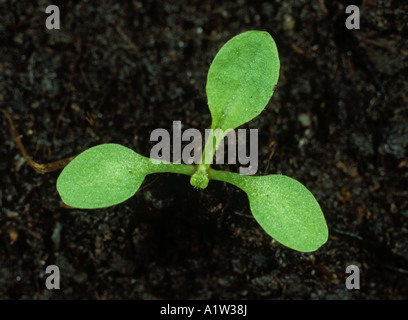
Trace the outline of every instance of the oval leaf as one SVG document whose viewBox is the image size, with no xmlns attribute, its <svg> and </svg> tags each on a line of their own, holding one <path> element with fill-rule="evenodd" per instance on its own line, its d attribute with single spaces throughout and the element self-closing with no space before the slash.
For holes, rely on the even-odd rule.
<svg viewBox="0 0 408 320">
<path fill-rule="evenodd" d="M 142 183 L 145 177 L 149 172 L 150 160 L 121 145 L 115 144 L 103 144 L 91 148 L 81 153 L 68 164 L 61 173 L 57 181 L 57 189 L 63 202 L 69 206 L 78 208 L 89 209 L 101 208 L 115 205 L 124 201 L 134 195 Z"/>
<path fill-rule="evenodd" d="M 223 130 L 233 129 L 251 120 L 262 112 L 271 98 L 279 76 L 279 69 L 280 65 L 277 48 L 273 39 L 268 32 L 260 31 L 248 31 L 232 38 L 223 46 L 214 59 L 208 72 L 206 89 L 209 107 L 212 117 L 212 129 L 219 128 Z"/>
<path fill-rule="evenodd" d="M 306 252 L 315 251 L 327 241 L 328 237 L 328 230 L 324 216 L 318 203 L 310 191 L 299 182 L 292 178 L 281 175 L 255 176 L 253 177 L 245 176 L 245 182 L 241 187 L 248 195 L 251 210 L 256 220 L 269 235 L 282 244 L 297 251 Z"/>
</svg>

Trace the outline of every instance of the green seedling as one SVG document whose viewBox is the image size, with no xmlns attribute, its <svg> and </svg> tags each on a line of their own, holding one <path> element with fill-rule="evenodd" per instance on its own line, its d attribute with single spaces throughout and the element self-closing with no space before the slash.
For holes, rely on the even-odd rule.
<svg viewBox="0 0 408 320">
<path fill-rule="evenodd" d="M 253 216 L 267 234 L 285 246 L 301 252 L 311 252 L 316 250 L 328 240 L 328 230 L 324 216 L 318 203 L 309 190 L 299 182 L 289 177 L 282 175 L 252 176 L 214 169 L 205 160 L 199 164 L 191 165 L 153 160 L 138 154 L 126 147 L 116 144 L 103 144 L 91 148 L 81 153 L 64 168 L 57 181 L 57 188 L 63 202 L 72 207 L 87 209 L 103 208 L 118 204 L 132 197 L 142 184 L 146 175 L 167 172 L 191 176 L 190 182 L 192 186 L 203 189 L 207 187 L 209 180 L 223 181 L 232 184 L 241 189 L 247 194 Z M 261 31 L 248 31 L 237 36 L 228 41 L 217 54 L 209 69 L 206 88 L 208 103 L 212 118 L 211 130 L 220 129 L 226 133 L 251 120 L 262 112 L 270 100 L 278 80 L 280 64 L 276 45 L 269 33 Z M 202 160 L 213 158 L 218 144 L 221 139 L 210 134 L 202 154 Z M 208 143 L 215 139 L 216 143 Z"/>
</svg>

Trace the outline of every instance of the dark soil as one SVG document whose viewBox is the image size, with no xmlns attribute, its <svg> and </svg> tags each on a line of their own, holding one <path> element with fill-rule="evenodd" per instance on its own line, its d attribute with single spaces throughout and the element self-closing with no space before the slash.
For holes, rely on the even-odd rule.
<svg viewBox="0 0 408 320">
<path fill-rule="evenodd" d="M 6 118 L 1 113 L 0 170 L 0 299 L 404 299 L 408 298 L 408 113 L 407 102 L 408 46 L 407 5 L 400 1 L 354 1 L 360 8 L 361 30 L 346 30 L 345 1 L 161 1 L 132 1 L 120 3 L 113 1 L 53 1 L 61 10 L 61 30 L 47 30 L 45 26 L 47 1 L 1 1 L 0 5 L 0 106 L 11 115 L 29 154 L 39 163 L 46 163 L 78 154 L 89 147 L 106 142 L 120 143 L 148 157 L 153 143 L 149 141 L 151 131 L 157 128 L 170 129 L 174 120 L 182 121 L 183 128 L 207 129 L 210 125 L 210 115 L 206 104 L 205 85 L 207 71 L 214 56 L 229 38 L 247 30 L 266 30 L 275 38 L 281 59 L 281 75 L 276 91 L 264 113 L 243 127 L 259 129 L 259 174 L 286 174 L 304 183 L 317 198 L 327 219 L 330 235 L 329 241 L 315 253 L 300 253 L 284 247 L 267 236 L 252 217 L 245 194 L 232 186 L 212 181 L 206 190 L 200 192 L 190 186 L 188 177 L 166 174 L 148 176 L 139 192 L 125 203 L 107 209 L 90 211 L 68 209 L 62 206 L 55 186 L 58 172 L 41 175 L 28 166 L 10 133 Z M 53 263 L 61 269 L 61 290 L 47 290 L 45 268 Z M 360 267 L 360 290 L 348 290 L 345 285 L 347 265 Z"/>
</svg>

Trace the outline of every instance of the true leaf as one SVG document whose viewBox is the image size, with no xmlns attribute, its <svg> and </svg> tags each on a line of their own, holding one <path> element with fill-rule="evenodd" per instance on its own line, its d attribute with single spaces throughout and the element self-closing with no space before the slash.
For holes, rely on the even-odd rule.
<svg viewBox="0 0 408 320">
<path fill-rule="evenodd" d="M 106 207 L 114 205 L 122 202 L 133 196 L 140 186 L 145 178 L 146 174 L 150 173 L 152 165 L 150 159 L 146 158 L 123 146 L 116 144 L 103 144 L 91 148 L 81 153 L 68 164 L 61 173 L 57 181 L 57 189 L 63 202 L 68 205 L 76 208 L 91 209 Z"/>
<path fill-rule="evenodd" d="M 273 39 L 266 31 L 248 31 L 234 37 L 223 46 L 214 59 L 208 72 L 206 90 L 209 108 L 212 116 L 212 129 L 219 128 L 223 130 L 233 129 L 251 120 L 263 111 L 272 95 L 278 80 L 280 66 L 277 48 Z"/>
</svg>

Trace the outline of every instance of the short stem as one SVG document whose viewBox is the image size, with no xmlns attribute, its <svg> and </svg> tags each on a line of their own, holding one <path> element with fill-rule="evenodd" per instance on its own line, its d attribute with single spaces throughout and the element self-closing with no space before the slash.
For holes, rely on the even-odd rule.
<svg viewBox="0 0 408 320">
<path fill-rule="evenodd" d="M 227 182 L 240 188 L 243 189 L 245 185 L 248 180 L 247 178 L 248 176 L 238 174 L 238 173 L 231 172 L 209 168 L 208 172 L 208 176 L 210 180 L 215 180 L 220 181 Z"/>
<path fill-rule="evenodd" d="M 193 186 L 203 189 L 205 189 L 208 185 L 209 180 L 208 175 L 208 170 L 210 169 L 209 165 L 202 164 L 198 164 L 196 168 L 196 171 L 192 176 L 190 180 L 190 184 Z"/>
<path fill-rule="evenodd" d="M 196 166 L 192 165 L 181 164 L 177 164 L 169 162 L 165 162 L 163 161 L 159 163 L 157 163 L 151 162 L 151 164 L 152 172 L 157 173 L 163 173 L 168 172 L 172 173 L 181 174 L 192 176 L 196 171 Z"/>
<path fill-rule="evenodd" d="M 213 140 L 214 140 L 214 130 L 210 130 L 210 133 L 205 144 L 201 159 L 201 165 L 200 163 L 201 168 L 205 168 L 207 169 L 210 167 L 211 161 L 213 158 L 215 153 L 216 145 Z M 207 162 L 208 159 L 208 164 Z"/>
<path fill-rule="evenodd" d="M 213 140 L 214 138 L 214 132 L 212 129 L 206 141 L 205 146 L 203 152 L 201 156 L 201 163 L 196 166 L 196 172 L 192 176 L 190 180 L 190 184 L 195 187 L 199 188 L 204 189 L 208 186 L 209 179 L 208 174 L 210 167 L 211 161 L 214 156 L 216 145 Z"/>
</svg>

